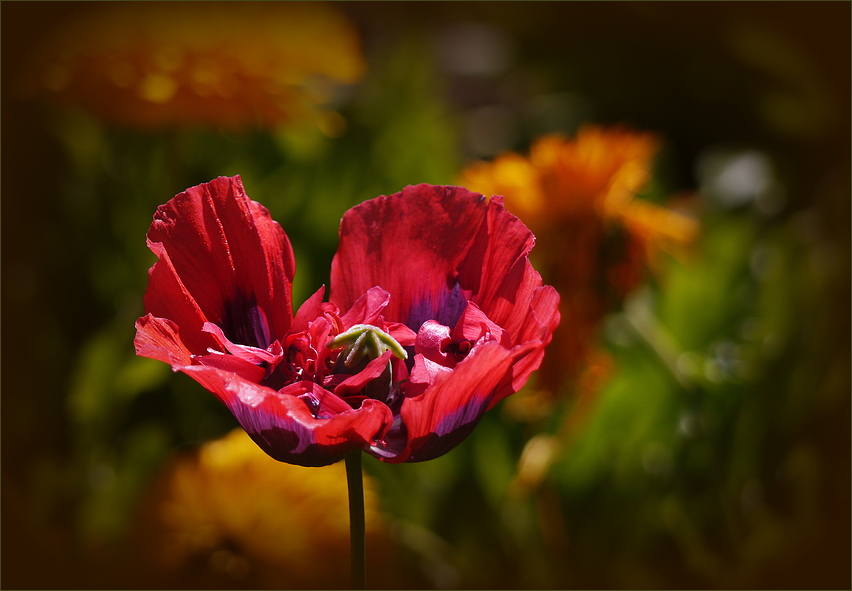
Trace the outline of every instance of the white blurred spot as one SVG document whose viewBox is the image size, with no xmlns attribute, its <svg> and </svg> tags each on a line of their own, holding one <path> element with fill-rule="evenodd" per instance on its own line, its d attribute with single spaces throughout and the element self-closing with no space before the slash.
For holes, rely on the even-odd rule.
<svg viewBox="0 0 852 591">
<path fill-rule="evenodd" d="M 699 156 L 696 166 L 696 172 L 702 193 L 708 195 L 723 207 L 735 207 L 754 202 L 760 212 L 769 215 L 776 213 L 782 208 L 786 200 L 783 186 L 777 181 L 772 163 L 768 156 L 756 150 L 732 151 L 717 148 L 710 150 Z"/>
<path fill-rule="evenodd" d="M 714 383 L 721 383 L 725 381 L 731 381 L 741 378 L 747 377 L 748 373 L 747 368 L 742 360 L 742 355 L 741 346 L 733 341 L 729 340 L 724 340 L 716 344 L 711 353 L 704 362 L 704 372 L 706 379 Z"/>
</svg>

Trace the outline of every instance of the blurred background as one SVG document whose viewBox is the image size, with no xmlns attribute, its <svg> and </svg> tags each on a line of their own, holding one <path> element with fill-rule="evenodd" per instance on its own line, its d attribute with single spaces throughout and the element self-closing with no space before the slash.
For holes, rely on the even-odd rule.
<svg viewBox="0 0 852 591">
<path fill-rule="evenodd" d="M 469 439 L 438 460 L 395 467 L 366 457 L 369 587 L 387 588 L 850 588 L 850 5 L 844 2 L 722 3 L 2 3 L 2 585 L 7 588 L 339 588 L 348 586 L 348 531 L 343 467 L 308 469 L 277 463 L 252 446 L 212 395 L 164 364 L 135 356 L 132 344 L 152 257 L 144 238 L 155 208 L 186 188 L 222 175 L 241 174 L 249 196 L 268 207 L 293 241 L 298 264 L 293 302 L 300 302 L 327 280 L 340 217 L 352 205 L 415 183 L 461 184 L 479 192 L 506 194 L 506 205 L 537 233 L 533 263 L 562 294 L 562 322 L 542 368 L 525 388 L 487 414 Z"/>
</svg>

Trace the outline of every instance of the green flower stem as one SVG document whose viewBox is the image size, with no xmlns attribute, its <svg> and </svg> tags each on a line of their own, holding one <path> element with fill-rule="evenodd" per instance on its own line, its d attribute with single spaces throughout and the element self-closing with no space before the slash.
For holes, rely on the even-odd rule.
<svg viewBox="0 0 852 591">
<path fill-rule="evenodd" d="M 345 462 L 347 478 L 349 501 L 351 573 L 352 589 L 357 590 L 366 590 L 366 540 L 363 483 L 361 454 L 361 450 L 357 450 L 345 456 Z"/>
</svg>

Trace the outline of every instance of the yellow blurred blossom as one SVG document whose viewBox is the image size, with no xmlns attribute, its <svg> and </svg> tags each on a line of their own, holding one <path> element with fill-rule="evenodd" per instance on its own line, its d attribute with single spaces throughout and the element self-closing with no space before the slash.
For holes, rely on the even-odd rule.
<svg viewBox="0 0 852 591">
<path fill-rule="evenodd" d="M 320 468 L 308 468 L 277 462 L 261 451 L 241 428 L 220 439 L 206 444 L 194 452 L 175 458 L 161 474 L 141 510 L 140 543 L 146 552 L 155 572 L 148 572 L 144 583 L 154 584 L 218 586 L 237 583 L 249 588 L 345 588 L 349 583 L 349 532 L 348 497 L 345 470 L 342 463 Z M 365 475 L 365 511 L 371 576 L 381 581 L 389 555 L 386 526 L 379 511 L 374 482 Z"/>
<path fill-rule="evenodd" d="M 210 125 L 229 128 L 268 126 L 310 119 L 328 127 L 320 107 L 332 98 L 336 85 L 354 83 L 362 76 L 365 66 L 357 32 L 341 12 L 328 5 L 311 2 L 93 2 L 49 31 L 35 48 L 24 84 L 25 92 L 83 105 L 108 121 L 145 129 L 176 125 Z"/>
<path fill-rule="evenodd" d="M 463 171 L 459 185 L 487 195 L 503 195 L 508 209 L 520 217 L 537 237 L 538 265 L 545 282 L 554 285 L 560 293 L 562 321 L 554 336 L 540 373 L 541 387 L 553 394 L 567 382 L 574 386 L 584 366 L 598 368 L 599 354 L 590 352 L 599 323 L 605 314 L 619 306 L 625 295 L 639 283 L 652 254 L 659 248 L 670 250 L 691 242 L 697 231 L 697 221 L 682 214 L 637 198 L 651 179 L 653 159 L 660 148 L 660 140 L 652 134 L 635 132 L 627 129 L 584 126 L 573 140 L 555 135 L 540 137 L 531 147 L 528 157 L 512 153 L 503 155 L 490 162 L 476 162 Z"/>
</svg>

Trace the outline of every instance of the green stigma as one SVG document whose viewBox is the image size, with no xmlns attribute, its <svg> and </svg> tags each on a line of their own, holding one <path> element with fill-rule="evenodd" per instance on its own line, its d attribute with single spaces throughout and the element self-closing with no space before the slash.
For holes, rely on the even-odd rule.
<svg viewBox="0 0 852 591">
<path fill-rule="evenodd" d="M 356 367 L 365 357 L 371 360 L 379 357 L 386 351 L 390 350 L 399 359 L 407 359 L 407 354 L 404 348 L 389 334 L 375 326 L 364 324 L 356 324 L 346 331 L 339 334 L 326 344 L 329 349 L 345 348 L 340 355 L 346 367 Z"/>
</svg>

